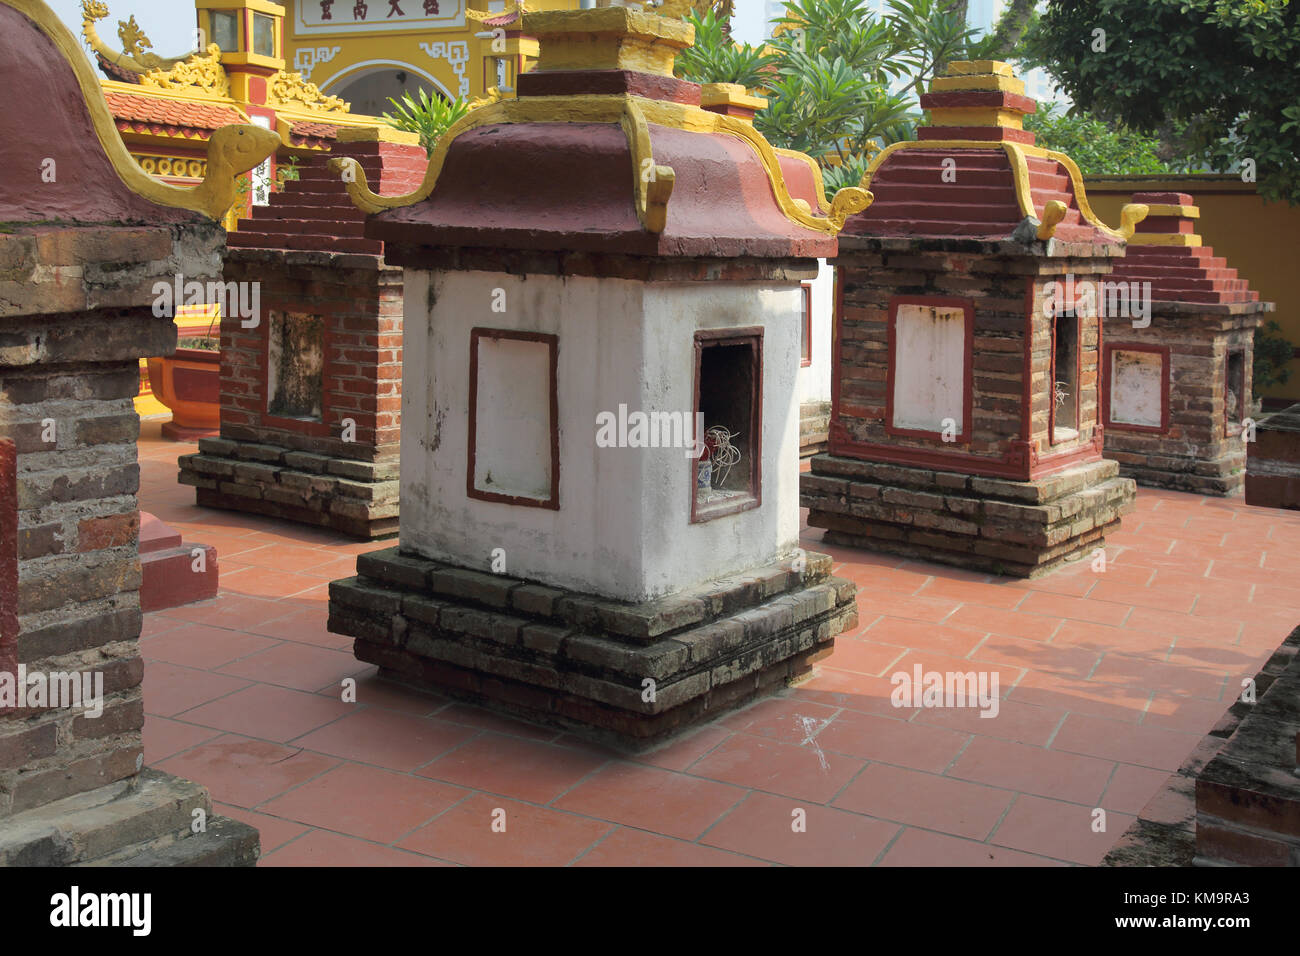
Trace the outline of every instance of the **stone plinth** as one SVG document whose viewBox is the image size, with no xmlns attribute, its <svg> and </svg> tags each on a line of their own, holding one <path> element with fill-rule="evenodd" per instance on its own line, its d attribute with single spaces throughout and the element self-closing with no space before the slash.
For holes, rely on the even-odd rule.
<svg viewBox="0 0 1300 956">
<path fill-rule="evenodd" d="M 617 745 L 635 749 L 653 746 L 687 725 L 736 706 L 808 672 L 813 662 L 831 652 L 835 635 L 857 624 L 854 584 L 830 576 L 831 558 L 809 552 L 800 571 L 779 564 L 656 600 L 630 603 L 424 559 L 393 548 L 360 557 L 357 577 L 331 584 L 330 630 L 354 635 L 357 659 L 380 666 L 381 675 L 419 685 L 434 684 L 446 693 L 553 726 L 583 730 Z"/>
<path fill-rule="evenodd" d="M 230 235 L 224 277 L 227 282 L 260 284 L 261 312 L 257 325 L 231 317 L 222 320 L 221 437 L 199 441 L 199 454 L 180 458 L 181 482 L 195 487 L 199 505 L 261 514 L 335 529 L 359 538 L 388 536 L 397 530 L 402 348 L 403 279 L 401 270 L 384 265 L 381 242 L 363 237 L 364 214 L 349 201 L 343 180 L 325 167 L 330 158 L 348 157 L 390 192 L 418 186 L 427 163 L 421 146 L 387 140 L 406 136 L 395 131 L 345 130 L 332 154 L 311 157 L 299 170 L 300 175 Z"/>
<path fill-rule="evenodd" d="M 1256 427 L 1255 442 L 1247 444 L 1248 454 L 1245 481 L 1245 495 L 1247 503 L 1253 505 L 1296 509 L 1300 508 L 1300 403 L 1264 418 Z"/>
<path fill-rule="evenodd" d="M 1149 214 L 1129 241 L 1126 256 L 1116 262 L 1113 274 L 1103 281 L 1097 303 L 1106 316 L 1102 377 L 1106 455 L 1120 464 L 1121 473 L 1147 485 L 1213 495 L 1239 494 L 1244 483 L 1247 448 L 1243 433 L 1252 405 L 1254 335 L 1262 314 L 1273 310 L 1210 248 L 1202 246 L 1194 230 L 1200 214 L 1190 195 L 1179 193 L 1137 193 L 1132 199 L 1148 206 Z"/>
</svg>

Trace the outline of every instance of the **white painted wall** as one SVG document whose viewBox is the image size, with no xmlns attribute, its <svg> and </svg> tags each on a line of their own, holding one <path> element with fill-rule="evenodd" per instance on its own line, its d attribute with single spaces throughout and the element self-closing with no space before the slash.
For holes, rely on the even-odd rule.
<svg viewBox="0 0 1300 956">
<path fill-rule="evenodd" d="M 942 432 L 946 418 L 957 424 L 957 433 L 964 432 L 965 360 L 965 312 L 962 308 L 908 304 L 899 304 L 896 315 L 892 423 L 895 427 Z"/>
<path fill-rule="evenodd" d="M 819 272 L 812 285 L 812 364 L 806 367 L 800 367 L 798 375 L 798 394 L 800 403 L 831 402 L 832 347 L 834 300 L 834 270 L 824 258 L 819 263 Z"/>
<path fill-rule="evenodd" d="M 526 277 L 480 272 L 407 271 L 405 295 L 401 547 L 429 557 L 488 570 L 494 548 L 506 549 L 506 573 L 625 600 L 640 600 L 676 591 L 789 556 L 798 544 L 798 324 L 789 320 L 800 294 L 798 283 L 641 283 L 618 279 Z M 695 330 L 763 327 L 763 482 L 761 507 L 697 524 L 689 523 L 693 473 L 683 448 L 598 448 L 596 417 L 602 411 L 616 412 L 620 403 L 644 412 L 692 411 Z M 560 449 L 560 509 L 556 511 L 468 499 L 467 490 L 469 330 L 477 326 L 558 334 Z M 491 312 L 494 288 L 506 291 L 506 312 Z"/>
</svg>

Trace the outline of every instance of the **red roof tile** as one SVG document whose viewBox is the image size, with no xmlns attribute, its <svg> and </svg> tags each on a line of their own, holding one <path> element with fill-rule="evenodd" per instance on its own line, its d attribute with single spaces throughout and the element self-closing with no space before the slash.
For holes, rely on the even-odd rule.
<svg viewBox="0 0 1300 956">
<path fill-rule="evenodd" d="M 226 125 L 247 123 L 247 118 L 232 106 L 182 101 L 138 94 L 106 90 L 105 94 L 110 110 L 121 126 L 122 122 L 158 124 L 177 128 L 212 131 Z"/>
</svg>

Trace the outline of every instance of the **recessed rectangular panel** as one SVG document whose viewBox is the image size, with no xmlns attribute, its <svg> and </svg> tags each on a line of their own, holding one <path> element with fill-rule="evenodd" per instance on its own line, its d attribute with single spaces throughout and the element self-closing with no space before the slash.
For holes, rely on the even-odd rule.
<svg viewBox="0 0 1300 956">
<path fill-rule="evenodd" d="M 965 433 L 966 355 L 968 311 L 960 306 L 899 303 L 894 320 L 892 423 L 893 428 L 931 432 Z"/>
<path fill-rule="evenodd" d="M 1148 351 L 1129 351 L 1116 348 L 1111 352 L 1110 417 L 1112 423 L 1157 428 L 1163 425 L 1164 359 L 1160 353 Z"/>
<path fill-rule="evenodd" d="M 556 453 L 558 436 L 555 419 L 555 337 L 475 329 L 473 335 L 471 379 L 471 496 L 511 502 L 555 507 L 557 470 Z"/>
</svg>

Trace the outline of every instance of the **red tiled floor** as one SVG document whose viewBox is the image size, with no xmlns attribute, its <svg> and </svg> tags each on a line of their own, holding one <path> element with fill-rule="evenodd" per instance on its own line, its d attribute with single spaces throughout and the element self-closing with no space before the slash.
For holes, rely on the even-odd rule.
<svg viewBox="0 0 1300 956">
<path fill-rule="evenodd" d="M 265 865 L 613 865 L 624 866 L 795 865 L 976 866 L 1097 864 L 1139 810 L 1176 822 L 1188 813 L 1187 797 L 1163 791 L 1169 772 L 1194 752 L 1206 759 L 1202 738 L 1295 623 L 1300 602 L 1300 515 L 1247 507 L 1243 502 L 1140 489 L 1135 513 L 1107 540 L 1105 572 L 1086 561 L 1032 581 L 1010 580 L 820 543 L 820 532 L 803 529 L 802 546 L 831 553 L 838 574 L 859 584 L 860 626 L 799 686 L 714 721 L 657 751 L 628 758 L 578 737 L 382 681 L 352 657 L 352 638 L 328 633 L 328 580 L 354 574 L 356 556 L 393 543 L 349 540 L 326 530 L 194 507 L 192 491 L 175 484 L 175 459 L 195 446 L 160 442 L 156 424 L 146 424 L 141 443 L 142 505 L 195 541 L 217 546 L 223 571 L 219 598 L 145 616 L 145 756 L 151 764 L 209 786 L 218 810 L 262 829 Z M 894 707 L 891 676 L 922 670 L 998 673 L 1000 701 L 995 718 L 973 707 Z M 339 681 L 356 676 L 356 703 L 341 700 Z M 1094 834 L 1092 810 L 1107 810 L 1107 832 Z M 506 833 L 492 831 L 492 810 L 506 810 Z"/>
</svg>

